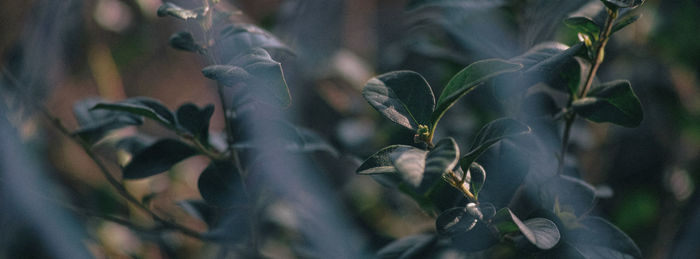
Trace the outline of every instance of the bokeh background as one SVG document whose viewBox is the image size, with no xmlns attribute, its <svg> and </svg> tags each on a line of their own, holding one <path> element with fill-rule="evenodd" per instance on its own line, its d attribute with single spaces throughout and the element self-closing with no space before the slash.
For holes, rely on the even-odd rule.
<svg viewBox="0 0 700 259">
<path fill-rule="evenodd" d="M 340 151 L 338 156 L 316 152 L 297 167 L 279 174 L 281 184 L 291 184 L 280 195 L 306 190 L 320 201 L 299 196 L 300 202 L 275 202 L 266 209 L 265 231 L 272 233 L 261 246 L 266 256 L 274 258 L 313 257 L 314 251 L 301 251 L 294 244 L 307 242 L 304 218 L 326 227 L 328 254 L 344 252 L 336 258 L 365 257 L 394 239 L 413 234 L 433 231 L 433 219 L 422 212 L 415 203 L 397 191 L 382 187 L 369 177 L 354 175 L 359 162 L 386 144 L 409 143 L 413 134 L 383 119 L 362 99 L 360 91 L 369 77 L 394 70 L 415 70 L 423 75 L 437 91 L 461 68 L 483 58 L 513 58 L 539 42 L 558 41 L 571 45 L 577 41 L 576 35 L 560 21 L 590 2 L 586 1 L 509 0 L 497 1 L 454 1 L 450 8 L 428 7 L 408 11 L 409 0 L 222 0 L 222 7 L 238 11 L 233 19 L 253 23 L 269 30 L 297 53 L 281 61 L 292 95 L 292 106 L 284 112 L 289 120 L 314 130 Z M 194 54 L 173 50 L 167 43 L 171 34 L 181 30 L 193 30 L 195 25 L 155 16 L 161 0 L 8 0 L 0 2 L 0 53 L 3 68 L 0 171 L 0 258 L 82 258 L 208 258 L 224 254 L 226 249 L 178 234 L 145 235 L 116 223 L 75 211 L 88 209 L 99 214 L 123 216 L 143 226 L 152 224 L 117 195 L 80 147 L 61 134 L 37 112 L 35 103 L 44 105 L 70 129 L 78 128 L 71 109 L 75 102 L 95 95 L 111 101 L 136 96 L 156 97 L 172 110 L 186 102 L 216 105 L 210 130 L 214 133 L 223 129 L 222 115 L 214 83 L 200 74 L 207 61 Z M 601 80 L 628 79 L 644 106 L 645 118 L 640 127 L 633 129 L 579 121 L 573 131 L 571 150 L 583 178 L 611 196 L 599 200 L 595 209 L 629 235 L 637 243 L 646 258 L 696 258 L 700 251 L 700 196 L 695 189 L 700 180 L 700 31 L 696 18 L 700 11 L 700 2 L 689 0 L 648 0 L 634 11 L 643 14 L 640 20 L 613 36 L 598 76 Z M 177 165 L 171 172 L 144 180 L 125 182 L 127 189 L 147 202 L 153 210 L 197 230 L 206 231 L 206 224 L 184 212 L 177 201 L 200 198 L 195 181 L 207 162 L 197 156 Z M 442 135 L 454 137 L 465 146 L 480 126 L 508 110 L 485 91 L 475 91 L 457 104 L 444 118 Z M 154 136 L 169 136 L 158 124 L 148 122 L 138 129 Z M 320 214 L 298 216 L 297 210 L 314 205 Z M 197 0 L 172 1 L 185 7 L 197 6 Z M 7 83 L 7 72 L 22 85 Z"/>
</svg>

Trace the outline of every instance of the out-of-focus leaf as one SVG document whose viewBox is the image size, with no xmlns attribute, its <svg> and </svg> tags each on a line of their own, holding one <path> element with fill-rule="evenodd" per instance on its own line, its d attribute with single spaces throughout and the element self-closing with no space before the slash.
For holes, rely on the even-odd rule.
<svg viewBox="0 0 700 259">
<path fill-rule="evenodd" d="M 516 136 L 528 133 L 530 132 L 530 128 L 526 125 L 516 120 L 509 118 L 502 118 L 493 121 L 483 126 L 477 134 L 470 150 L 465 156 L 461 158 L 459 162 L 462 170 L 469 170 L 473 162 L 485 151 L 494 144 L 502 139 Z"/>
<path fill-rule="evenodd" d="M 227 63 L 236 57 L 254 48 L 262 48 L 269 52 L 277 59 L 287 56 L 293 56 L 294 52 L 272 34 L 259 27 L 252 24 L 235 24 L 225 28 L 220 32 L 221 38 L 217 41 L 216 46 L 219 50 L 222 62 Z"/>
<path fill-rule="evenodd" d="M 215 223 L 216 219 L 216 213 L 215 208 L 211 206 L 204 201 L 200 200 L 183 200 L 176 203 L 189 214 L 198 219 L 206 223 L 209 227 L 213 227 Z"/>
<path fill-rule="evenodd" d="M 439 141 L 432 150 L 429 151 L 426 158 L 425 169 L 425 173 L 434 177 L 441 177 L 443 173 L 454 169 L 459 160 L 459 148 L 456 142 L 453 138 L 446 138 Z"/>
<path fill-rule="evenodd" d="M 172 35 L 169 39 L 170 45 L 175 49 L 179 50 L 192 52 L 203 53 L 205 49 L 201 45 L 197 44 L 193 36 L 190 32 L 183 31 Z"/>
<path fill-rule="evenodd" d="M 154 120 L 162 124 L 167 127 L 172 128 L 175 126 L 175 119 L 171 111 L 159 101 L 148 97 L 133 97 L 120 102 L 112 103 L 100 102 L 90 109 L 93 110 L 105 110 L 122 111 Z"/>
<path fill-rule="evenodd" d="M 416 148 L 397 150 L 391 153 L 391 161 L 402 180 L 417 189 L 423 181 L 424 173 L 425 173 L 426 159 L 428 152 L 427 151 Z"/>
<path fill-rule="evenodd" d="M 115 145 L 116 149 L 121 149 L 131 154 L 135 154 L 138 153 L 154 143 L 155 141 L 150 137 L 140 134 L 130 136 L 120 139 Z"/>
<path fill-rule="evenodd" d="M 396 152 L 397 153 L 406 152 L 404 151 L 414 149 L 416 148 L 411 146 L 405 145 L 393 145 L 384 148 L 375 153 L 365 160 L 356 171 L 357 174 L 367 175 L 376 174 L 385 174 L 396 173 L 396 169 L 392 162 L 392 153 Z"/>
<path fill-rule="evenodd" d="M 140 179 L 161 173 L 168 170 L 177 163 L 187 158 L 197 154 L 196 150 L 184 143 L 174 139 L 162 139 L 138 153 L 134 155 L 130 162 L 123 168 L 123 179 Z"/>
<path fill-rule="evenodd" d="M 546 208 L 551 209 L 555 207 L 555 202 L 558 202 L 561 209 L 572 213 L 575 215 L 580 215 L 591 209 L 595 201 L 595 188 L 586 182 L 576 178 L 564 175 L 557 176 L 544 183 L 540 189 L 540 191 L 542 206 Z"/>
<path fill-rule="evenodd" d="M 420 74 L 410 71 L 394 71 L 371 78 L 366 84 L 362 92 L 364 97 L 375 109 L 394 122 L 409 129 L 416 131 L 419 125 L 430 125 L 430 118 L 435 106 L 435 98 L 431 88 L 427 82 Z"/>
<path fill-rule="evenodd" d="M 214 110 L 214 105 L 212 104 L 207 105 L 201 109 L 194 104 L 190 103 L 187 103 L 180 106 L 176 112 L 177 120 L 178 125 L 185 131 L 198 139 L 202 144 L 208 144 L 209 128 L 210 120 Z"/>
<path fill-rule="evenodd" d="M 452 77 L 443 90 L 437 102 L 436 108 L 431 117 L 431 124 L 433 128 L 437 126 L 437 124 L 446 111 L 460 98 L 465 95 L 479 85 L 491 78 L 501 74 L 516 71 L 522 68 L 522 65 L 498 59 L 489 59 L 472 63 Z"/>
<path fill-rule="evenodd" d="M 277 104 L 285 107 L 289 106 L 291 102 L 291 98 L 284 75 L 281 64 L 273 59 L 266 50 L 259 48 L 255 48 L 235 58 L 230 65 L 213 65 L 205 67 L 201 72 L 207 77 L 216 81 L 225 86 L 233 86 L 240 83 L 248 85 L 248 90 L 256 94 L 257 99 L 268 103 Z"/>
<path fill-rule="evenodd" d="M 198 13 L 192 10 L 185 9 L 179 6 L 169 2 L 165 2 L 164 4 L 159 7 L 156 14 L 160 17 L 168 16 L 172 16 L 183 20 L 194 19 L 198 18 Z"/>
<path fill-rule="evenodd" d="M 75 103 L 73 109 L 80 128 L 73 133 L 89 144 L 94 144 L 104 137 L 110 131 L 128 126 L 136 125 L 140 125 L 143 123 L 143 119 L 139 116 L 121 111 L 97 110 L 91 110 L 91 108 L 101 101 L 101 100 L 89 98 Z"/>
<path fill-rule="evenodd" d="M 198 186 L 200 193 L 206 202 L 209 204 L 220 207 L 229 207 L 233 205 L 237 198 L 236 195 L 240 194 L 242 189 L 242 183 L 240 180 L 239 173 L 234 165 L 226 161 L 214 161 L 203 171 L 198 180 Z"/>
<path fill-rule="evenodd" d="M 564 20 L 564 23 L 569 27 L 577 31 L 578 32 L 582 32 L 587 34 L 591 37 L 597 40 L 599 36 L 600 32 L 600 26 L 590 19 L 586 17 L 577 16 L 579 17 L 570 17 Z"/>
<path fill-rule="evenodd" d="M 409 0 L 406 6 L 406 10 L 414 10 L 429 7 L 456 8 L 454 7 L 463 8 L 483 8 L 496 7 L 504 5 L 507 1 L 497 0 Z"/>
<path fill-rule="evenodd" d="M 601 0 L 605 5 L 612 9 L 623 8 L 634 8 L 640 5 L 645 1 L 641 0 Z"/>
<path fill-rule="evenodd" d="M 374 258 L 381 259 L 403 259 L 414 258 L 414 256 L 421 253 L 428 248 L 438 240 L 436 235 L 432 235 L 421 234 L 406 237 L 396 240 L 379 250 Z"/>
<path fill-rule="evenodd" d="M 555 89 L 567 92 L 571 94 L 576 94 L 581 80 L 581 71 L 587 70 L 582 68 L 583 64 L 575 58 L 578 53 L 585 49 L 583 43 L 579 43 L 565 50 L 553 55 L 534 64 L 523 72 L 522 77 L 522 84 L 528 86 L 543 82 Z"/>
<path fill-rule="evenodd" d="M 572 104 L 573 109 L 576 113 L 589 120 L 596 122 L 609 122 L 628 127 L 634 127 L 639 126 L 643 118 L 643 113 L 641 104 L 631 87 L 629 81 L 623 80 L 618 80 L 603 84 L 591 90 L 586 97 L 575 101 Z"/>
<path fill-rule="evenodd" d="M 587 258 L 623 258 L 627 259 L 642 258 L 641 252 L 632 239 L 627 236 L 624 232 L 606 220 L 598 217 L 585 217 L 580 222 L 585 226 L 569 232 L 567 236 L 571 241 L 571 244 L 575 247 Z"/>
</svg>

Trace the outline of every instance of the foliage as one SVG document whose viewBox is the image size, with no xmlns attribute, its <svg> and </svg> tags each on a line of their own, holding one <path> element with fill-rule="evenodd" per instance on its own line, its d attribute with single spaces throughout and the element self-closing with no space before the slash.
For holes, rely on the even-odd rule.
<svg viewBox="0 0 700 259">
<path fill-rule="evenodd" d="M 621 231 L 604 219 L 585 215 L 595 201 L 595 189 L 582 180 L 562 174 L 571 125 L 578 115 L 594 122 L 608 122 L 627 127 L 637 127 L 642 121 L 642 107 L 628 81 L 622 80 L 599 84 L 593 82 L 597 71 L 604 58 L 605 46 L 613 33 L 637 20 L 638 16 L 629 16 L 615 23 L 621 9 L 637 7 L 642 1 L 613 1 L 603 0 L 607 13 L 605 24 L 601 25 L 586 17 L 569 17 L 563 23 L 577 31 L 582 42 L 570 47 L 553 43 L 538 45 L 522 55 L 509 60 L 490 59 L 474 62 L 452 77 L 444 87 L 436 103 L 431 85 L 419 74 L 411 71 L 389 72 L 370 79 L 363 90 L 363 96 L 376 110 L 395 123 L 415 132 L 414 141 L 417 146 L 393 145 L 385 148 L 369 157 L 357 170 L 357 174 L 382 176 L 416 201 L 427 213 L 438 216 L 435 221 L 438 236 L 413 236 L 398 240 L 382 249 L 377 256 L 384 258 L 407 258 L 417 250 L 436 256 L 446 249 L 505 255 L 497 250 L 514 251 L 509 257 L 536 256 L 546 258 L 558 258 L 563 255 L 568 258 L 641 258 L 641 254 L 635 244 Z M 525 189 L 535 189 L 540 195 L 533 204 L 520 204 L 517 195 L 507 193 L 514 201 L 507 207 L 496 207 L 486 198 L 480 199 L 479 194 L 489 182 L 487 176 L 489 168 L 477 162 L 482 154 L 497 143 L 510 140 L 520 143 L 533 129 L 514 118 L 501 118 L 488 123 L 481 128 L 468 149 L 462 152 L 453 138 L 446 137 L 434 144 L 435 130 L 441 118 L 457 101 L 478 86 L 486 85 L 524 98 L 528 89 L 540 82 L 568 96 L 568 102 L 552 120 L 562 120 L 564 126 L 558 169 L 547 174 L 540 186 L 524 186 Z M 596 242 L 596 235 L 613 236 L 618 242 Z M 509 207 L 529 206 L 520 211 L 540 212 L 516 215 Z M 450 187 L 459 190 L 445 197 L 441 189 Z M 450 5 L 450 1 L 428 1 L 430 5 Z M 445 246 L 436 239 L 450 239 L 451 246 Z"/>
</svg>

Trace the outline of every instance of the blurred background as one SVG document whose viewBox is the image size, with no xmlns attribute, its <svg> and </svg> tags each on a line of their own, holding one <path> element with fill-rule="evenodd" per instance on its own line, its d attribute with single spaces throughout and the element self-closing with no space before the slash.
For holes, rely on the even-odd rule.
<svg viewBox="0 0 700 259">
<path fill-rule="evenodd" d="M 326 227 L 329 238 L 325 255 L 337 253 L 335 258 L 354 258 L 367 256 L 398 237 L 434 231 L 434 219 L 423 213 L 414 202 L 397 190 L 382 187 L 371 178 L 354 174 L 360 162 L 384 145 L 411 142 L 413 133 L 382 119 L 364 100 L 359 92 L 371 76 L 395 70 L 413 70 L 422 74 L 437 92 L 451 77 L 469 63 L 486 58 L 513 58 L 540 42 L 557 41 L 570 45 L 578 42 L 575 32 L 563 25 L 562 20 L 587 5 L 588 1 L 505 0 L 501 1 L 451 1 L 449 8 L 430 6 L 411 8 L 421 1 L 387 0 L 222 0 L 221 7 L 234 11 L 235 20 L 256 24 L 274 34 L 297 54 L 280 60 L 292 94 L 292 104 L 284 113 L 290 121 L 316 131 L 339 151 L 337 156 L 315 152 L 296 167 L 280 174 L 281 185 L 289 177 L 299 183 L 281 191 L 295 197 L 296 191 L 305 190 L 319 201 L 300 195 L 300 203 L 277 201 L 265 208 L 265 230 L 272 234 L 261 244 L 263 253 L 270 258 L 318 257 L 318 253 L 297 248 L 292 244 L 308 242 L 305 219 Z M 145 227 L 153 222 L 132 208 L 113 190 L 83 150 L 53 127 L 35 108 L 43 105 L 70 130 L 79 126 L 72 113 L 74 102 L 95 96 L 114 101 L 136 96 L 156 97 L 172 110 L 186 102 L 217 105 L 209 131 L 220 132 L 224 128 L 215 84 L 200 74 L 207 61 L 199 56 L 169 48 L 168 37 L 179 30 L 193 30 L 193 24 L 155 16 L 161 0 L 7 0 L 0 2 L 0 53 L 2 60 L 0 168 L 0 258 L 209 258 L 224 254 L 225 246 L 206 243 L 174 232 L 146 235 L 121 224 L 79 211 L 87 209 L 100 215 L 120 215 Z M 573 132 L 571 150 L 581 177 L 611 195 L 598 201 L 595 209 L 629 235 L 641 249 L 646 258 L 696 258 L 700 251 L 700 196 L 695 189 L 700 180 L 700 37 L 696 17 L 700 12 L 700 2 L 691 0 L 648 0 L 634 11 L 643 15 L 640 20 L 613 36 L 598 74 L 599 80 L 628 79 L 641 101 L 646 116 L 640 127 L 631 129 L 579 120 Z M 196 156 L 177 165 L 171 172 L 142 180 L 124 182 L 128 190 L 159 214 L 196 230 L 206 231 L 206 223 L 189 215 L 177 202 L 200 198 L 196 181 L 207 162 Z M 445 117 L 440 135 L 455 136 L 461 146 L 467 145 L 478 129 L 487 122 L 508 113 L 508 109 L 486 91 L 475 91 L 457 104 Z M 172 135 L 150 121 L 138 129 L 156 137 Z M 324 215 L 299 216 L 294 207 L 312 204 Z M 199 0 L 171 1 L 185 7 L 199 6 Z M 109 169 L 118 172 L 115 163 Z"/>
</svg>

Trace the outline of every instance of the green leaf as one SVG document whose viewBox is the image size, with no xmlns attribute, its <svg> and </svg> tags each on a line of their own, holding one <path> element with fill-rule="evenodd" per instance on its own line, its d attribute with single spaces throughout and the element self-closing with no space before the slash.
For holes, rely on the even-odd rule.
<svg viewBox="0 0 700 259">
<path fill-rule="evenodd" d="M 484 168 L 479 164 L 475 162 L 472 162 L 469 169 L 466 173 L 467 181 L 470 186 L 470 190 L 475 197 L 478 198 L 478 194 L 481 190 L 485 182 L 486 177 L 486 173 Z"/>
<path fill-rule="evenodd" d="M 640 5 L 645 1 L 641 0 L 601 0 L 605 5 L 612 9 L 623 8 L 634 8 Z"/>
<path fill-rule="evenodd" d="M 581 220 L 584 227 L 576 229 L 567 233 L 567 237 L 572 241 L 572 245 L 578 249 L 586 258 L 618 258 L 622 259 L 635 258 L 642 258 L 641 252 L 633 240 L 622 231 L 607 220 L 597 217 L 586 217 Z"/>
<path fill-rule="evenodd" d="M 446 138 L 439 141 L 432 150 L 429 151 L 426 158 L 425 167 L 425 173 L 431 175 L 441 177 L 443 173 L 454 169 L 457 164 L 459 160 L 459 149 L 457 144 L 455 140 L 451 138 Z"/>
<path fill-rule="evenodd" d="M 451 236 L 463 233 L 471 230 L 477 225 L 478 218 L 468 212 L 466 207 L 457 207 L 446 210 L 437 217 L 436 222 L 436 229 L 439 234 L 447 236 Z"/>
<path fill-rule="evenodd" d="M 178 125 L 186 132 L 197 138 L 201 143 L 206 145 L 208 144 L 209 128 L 210 120 L 214 110 L 214 105 L 212 104 L 207 105 L 201 109 L 194 104 L 190 103 L 186 103 L 179 107 L 176 113 Z"/>
<path fill-rule="evenodd" d="M 248 85 L 248 90 L 256 94 L 257 99 L 268 103 L 277 104 L 285 107 L 289 106 L 291 102 L 291 98 L 284 75 L 281 64 L 273 59 L 266 50 L 259 48 L 255 48 L 235 58 L 230 65 L 214 65 L 205 67 L 201 72 L 207 77 L 216 81 L 225 86 L 233 86 L 240 83 Z"/>
<path fill-rule="evenodd" d="M 156 121 L 167 127 L 172 128 L 175 126 L 175 119 L 171 111 L 159 101 L 148 97 L 133 97 L 120 102 L 112 103 L 101 102 L 92 107 L 91 110 L 104 110 L 121 111 L 148 118 Z"/>
<path fill-rule="evenodd" d="M 416 148 L 411 148 L 409 149 L 397 150 L 391 153 L 391 160 L 397 172 L 403 181 L 412 187 L 417 188 L 422 184 L 426 165 L 426 159 L 428 151 Z"/>
<path fill-rule="evenodd" d="M 237 23 L 237 24 L 228 26 L 222 29 L 220 33 L 221 37 L 215 45 L 218 49 L 218 54 L 223 62 L 228 62 L 234 58 L 254 48 L 262 48 L 269 52 L 273 57 L 277 58 L 294 55 L 293 51 L 289 48 L 271 33 L 259 27 L 252 24 Z"/>
<path fill-rule="evenodd" d="M 185 51 L 201 53 L 204 53 L 205 49 L 201 46 L 197 44 L 193 36 L 190 32 L 183 31 L 172 35 L 169 39 L 170 46 L 175 49 Z"/>
<path fill-rule="evenodd" d="M 198 18 L 198 14 L 192 10 L 185 9 L 170 2 L 166 2 L 158 8 L 157 13 L 158 17 L 163 17 L 169 15 L 183 20 L 194 19 Z"/>
<path fill-rule="evenodd" d="M 582 32 L 588 34 L 592 38 L 596 40 L 598 39 L 600 32 L 600 26 L 590 19 L 586 17 L 577 16 L 579 17 L 570 17 L 564 20 L 564 23 L 569 27 L 577 31 L 578 32 Z"/>
<path fill-rule="evenodd" d="M 431 126 L 434 129 L 441 118 L 444 114 L 457 100 L 482 83 L 491 78 L 500 74 L 516 71 L 522 68 L 522 65 L 498 59 L 489 59 L 475 62 L 471 64 L 456 74 L 446 85 L 437 101 L 437 106 L 431 117 Z"/>
<path fill-rule="evenodd" d="M 530 132 L 530 128 L 526 125 L 516 120 L 509 118 L 502 118 L 493 121 L 483 126 L 477 134 L 470 150 L 465 156 L 461 158 L 459 162 L 462 170 L 467 171 L 480 155 L 497 142 L 505 138 L 509 138 L 528 133 Z"/>
<path fill-rule="evenodd" d="M 522 84 L 529 86 L 542 82 L 555 89 L 565 91 L 571 94 L 576 94 L 581 82 L 581 72 L 587 70 L 585 65 L 575 58 L 585 48 L 583 43 L 578 43 L 565 50 L 540 61 L 525 70 L 522 75 Z"/>
<path fill-rule="evenodd" d="M 144 178 L 161 173 L 168 170 L 177 163 L 187 158 L 197 154 L 196 150 L 184 143 L 174 139 L 163 139 L 156 142 L 135 155 L 133 157 L 129 163 L 123 168 L 123 179 L 139 179 Z"/>
<path fill-rule="evenodd" d="M 407 150 L 414 149 L 416 148 L 411 146 L 405 145 L 393 145 L 384 148 L 375 153 L 365 160 L 356 171 L 357 174 L 365 175 L 378 174 L 385 174 L 396 173 L 396 169 L 392 162 L 392 153 L 396 152 L 399 153 L 404 152 Z"/>
<path fill-rule="evenodd" d="M 555 223 L 550 220 L 543 218 L 537 218 L 529 219 L 523 222 L 508 208 L 503 208 L 496 213 L 493 221 L 493 225 L 500 233 L 505 234 L 512 233 L 518 231 L 531 243 L 540 249 L 545 250 L 553 248 L 559 241 L 561 237 L 560 233 Z"/>
<path fill-rule="evenodd" d="M 143 123 L 143 119 L 139 116 L 121 111 L 105 110 L 94 110 L 90 109 L 103 100 L 92 98 L 88 98 L 75 103 L 73 110 L 76 118 L 80 127 L 73 134 L 77 136 L 89 144 L 93 144 L 102 139 L 105 135 L 111 131 L 128 126 L 136 125 L 140 125 Z"/>
<path fill-rule="evenodd" d="M 227 161 L 214 161 L 203 171 L 198 180 L 198 187 L 201 195 L 208 204 L 220 207 L 229 207 L 233 205 L 238 197 L 242 190 L 242 183 L 240 180 L 239 173 L 234 165 Z"/>
<path fill-rule="evenodd" d="M 432 91 L 428 83 L 420 74 L 410 71 L 394 71 L 371 78 L 366 84 L 362 92 L 364 98 L 379 112 L 394 122 L 411 130 L 416 131 L 419 125 L 430 125 L 430 118 L 435 106 L 435 99 Z"/>
<path fill-rule="evenodd" d="M 643 118 L 643 113 L 641 104 L 631 87 L 629 81 L 623 80 L 618 80 L 603 84 L 591 90 L 586 97 L 575 101 L 572 104 L 573 109 L 576 113 L 589 120 L 596 122 L 609 122 L 628 127 L 634 127 L 639 126 Z"/>
<path fill-rule="evenodd" d="M 635 22 L 642 16 L 640 15 L 634 15 L 630 16 L 627 16 L 621 19 L 613 26 L 611 34 L 612 33 L 614 33 Z"/>
<path fill-rule="evenodd" d="M 555 202 L 558 202 L 561 211 L 572 213 L 575 215 L 581 215 L 591 209 L 594 205 L 596 197 L 595 194 L 595 187 L 580 179 L 564 175 L 553 177 L 543 183 L 540 189 L 540 197 L 543 207 L 550 209 L 555 208 Z"/>
</svg>

